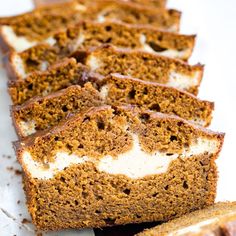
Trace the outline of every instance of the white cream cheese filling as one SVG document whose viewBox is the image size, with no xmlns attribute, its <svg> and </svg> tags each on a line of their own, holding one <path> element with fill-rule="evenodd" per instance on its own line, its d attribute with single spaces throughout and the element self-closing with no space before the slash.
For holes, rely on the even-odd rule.
<svg viewBox="0 0 236 236">
<path fill-rule="evenodd" d="M 51 46 L 55 45 L 56 41 L 57 42 L 53 37 L 50 37 L 45 40 L 43 41 L 46 43 L 50 45 Z"/>
<path fill-rule="evenodd" d="M 156 51 L 147 43 L 146 42 L 146 36 L 143 34 L 141 34 L 140 37 L 140 42 L 142 46 L 142 50 L 147 52 L 154 53 L 172 58 L 184 58 L 191 53 L 190 52 L 189 48 L 187 51 L 187 49 L 180 51 L 171 49 L 167 49 L 161 52 Z"/>
<path fill-rule="evenodd" d="M 12 64 L 14 68 L 17 75 L 18 76 L 22 79 L 25 79 L 27 76 L 27 74 L 25 70 L 24 63 L 21 57 L 16 53 L 14 54 L 13 55 L 12 60 Z"/>
<path fill-rule="evenodd" d="M 3 25 L 1 28 L 3 36 L 4 34 L 5 39 L 7 42 L 15 51 L 20 52 L 21 52 L 27 49 L 36 45 L 38 43 L 35 41 L 29 41 L 26 37 L 22 36 L 20 36 L 16 35 L 14 31 L 11 26 Z"/>
<path fill-rule="evenodd" d="M 100 172 L 105 172 L 114 175 L 121 174 L 133 179 L 142 178 L 146 176 L 164 173 L 168 170 L 170 163 L 174 160 L 178 158 L 184 159 L 186 158 L 190 158 L 194 155 L 198 155 L 203 154 L 207 152 L 212 154 L 217 152 L 219 143 L 215 140 L 211 140 L 204 138 L 198 138 L 190 147 L 185 149 L 181 155 L 175 153 L 171 154 L 159 152 L 158 151 L 152 154 L 147 153 L 143 151 L 140 145 L 139 140 L 137 135 L 133 135 L 133 146 L 128 152 L 120 154 L 115 158 L 109 156 L 105 156 L 98 161 L 93 158 L 85 156 L 79 156 L 75 154 L 69 154 L 65 152 L 57 152 L 54 163 L 48 163 L 48 168 L 46 168 L 36 161 L 33 160 L 31 154 L 27 151 L 23 151 L 23 164 L 33 178 L 44 179 L 48 179 L 52 178 L 56 173 L 73 164 L 78 164 L 86 162 L 91 162 L 95 164 Z"/>
<path fill-rule="evenodd" d="M 100 95 L 104 101 L 107 97 L 109 92 L 109 85 L 105 85 L 101 87 L 100 91 Z"/>
<path fill-rule="evenodd" d="M 31 175 L 33 178 L 44 179 L 51 179 L 58 172 L 63 170 L 67 167 L 74 164 L 81 164 L 88 160 L 87 159 L 86 157 L 79 157 L 76 155 L 71 154 L 70 156 L 69 154 L 62 152 L 58 152 L 55 157 L 55 162 L 52 162 L 44 166 L 33 160 L 31 155 L 29 152 L 25 151 L 23 155 L 23 162 L 27 165 L 27 169 L 29 170 Z"/>
<path fill-rule="evenodd" d="M 102 66 L 102 61 L 97 57 L 93 55 L 89 55 L 86 61 L 86 65 L 89 66 L 92 71 L 96 71 L 98 69 Z"/>
<path fill-rule="evenodd" d="M 169 73 L 169 80 L 166 85 L 174 87 L 182 90 L 186 90 L 190 88 L 198 85 L 199 84 L 200 76 L 200 72 L 198 71 L 194 72 L 192 76 L 188 75 L 186 75 L 173 71 Z"/>
<path fill-rule="evenodd" d="M 23 136 L 27 136 L 32 134 L 36 132 L 35 126 L 36 128 L 36 124 L 33 120 L 31 121 L 20 121 L 19 125 L 20 131 Z"/>
</svg>

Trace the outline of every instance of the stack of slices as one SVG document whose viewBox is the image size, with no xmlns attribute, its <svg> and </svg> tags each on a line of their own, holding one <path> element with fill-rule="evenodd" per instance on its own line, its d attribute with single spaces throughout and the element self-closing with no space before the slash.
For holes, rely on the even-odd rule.
<svg viewBox="0 0 236 236">
<path fill-rule="evenodd" d="M 199 64 L 191 65 L 186 62 L 191 55 L 195 41 L 195 35 L 183 35 L 178 33 L 181 13 L 175 10 L 165 8 L 165 0 L 107 0 L 103 1 L 79 0 L 44 5 L 31 12 L 8 18 L 0 18 L 0 47 L 5 54 L 4 64 L 9 76 L 9 93 L 12 99 L 11 115 L 19 140 L 14 143 L 17 158 L 23 169 L 23 180 L 28 209 L 38 230 L 46 231 L 73 228 L 102 227 L 147 222 L 165 222 L 192 212 L 210 207 L 214 204 L 217 184 L 217 167 L 215 162 L 221 150 L 225 134 L 211 131 L 205 128 L 211 124 L 214 103 L 196 98 L 205 67 Z M 153 229 L 154 235 L 168 231 L 168 227 L 178 230 L 184 225 L 180 219 L 178 227 L 174 227 L 179 221 Z M 37 6 L 48 2 L 37 0 Z M 225 203 L 220 209 L 227 208 L 229 203 Z M 221 215 L 217 213 L 214 219 Z M 145 230 L 144 235 L 150 234 Z"/>
</svg>

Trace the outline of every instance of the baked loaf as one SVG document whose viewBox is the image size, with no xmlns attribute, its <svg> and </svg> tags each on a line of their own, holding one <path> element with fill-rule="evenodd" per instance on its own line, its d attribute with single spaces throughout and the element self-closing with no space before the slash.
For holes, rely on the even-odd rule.
<svg viewBox="0 0 236 236">
<path fill-rule="evenodd" d="M 186 236 L 192 235 L 201 236 L 211 235 L 212 236 L 236 236 L 236 202 L 219 202 L 205 209 L 193 212 L 177 219 L 171 221 L 158 226 L 152 229 L 148 229 L 141 233 L 136 236 L 154 236 L 158 235 L 167 236 L 171 235 Z"/>
<path fill-rule="evenodd" d="M 32 217 L 33 222 L 39 230 L 56 230 L 68 228 L 100 227 L 152 221 L 167 221 L 197 209 L 201 209 L 213 204 L 216 192 L 217 170 L 215 162 L 222 146 L 224 135 L 198 127 L 180 118 L 159 113 L 143 111 L 137 108 L 127 106 L 119 107 L 103 106 L 105 107 L 92 108 L 86 112 L 77 114 L 48 131 L 14 143 L 17 157 L 23 168 L 24 174 L 24 186 L 27 198 L 28 209 Z"/>
<path fill-rule="evenodd" d="M 149 24 L 163 30 L 177 32 L 179 27 L 180 15 L 178 11 L 159 8 L 146 7 L 138 4 L 134 4 L 126 2 L 113 0 L 105 0 L 89 6 L 82 5 L 75 1 L 41 8 L 35 10 L 29 13 L 13 17 L 5 18 L 0 19 L 0 45 L 3 50 L 6 51 L 13 49 L 17 51 L 22 51 L 35 45 L 40 42 L 45 41 L 50 44 L 55 43 L 51 38 L 52 34 L 60 29 L 64 28 L 81 20 L 88 19 L 100 22 L 115 20 L 117 20 L 131 24 Z"/>
<path fill-rule="evenodd" d="M 166 0 L 124 0 L 124 1 L 136 3 L 140 4 L 144 4 L 149 6 L 160 7 L 165 7 L 166 5 Z M 71 0 L 34 0 L 36 7 L 44 6 L 45 5 L 59 3 L 69 1 Z M 85 3 L 91 4 L 89 3 L 94 2 L 94 0 L 78 0 L 79 3 L 82 3 L 87 4 Z M 95 0 L 98 1 L 100 1 L 99 0 Z M 100 0 L 101 1 L 103 0 Z"/>
<path fill-rule="evenodd" d="M 37 45 L 19 53 L 15 52 L 12 52 L 10 59 L 14 65 L 21 62 L 26 65 L 27 73 L 33 70 L 45 70 L 50 65 L 63 58 L 68 57 L 77 50 L 88 50 L 92 47 L 100 46 L 105 43 L 110 43 L 119 48 L 137 49 L 140 50 L 157 53 L 161 55 L 187 60 L 191 55 L 195 41 L 195 35 L 182 35 L 158 30 L 152 27 L 132 25 L 124 24 L 125 23 L 111 22 L 97 23 L 88 21 L 80 23 L 75 26 L 70 27 L 65 31 L 52 35 L 53 46 L 45 43 Z"/>
<path fill-rule="evenodd" d="M 210 123 L 214 104 L 210 102 L 200 100 L 190 94 L 178 90 L 174 88 L 161 85 L 156 83 L 143 81 L 138 79 L 134 79 L 130 77 L 114 74 L 107 77 L 102 81 L 97 81 L 98 83 L 94 86 L 98 88 L 95 90 L 90 83 L 85 84 L 84 89 L 77 85 L 71 86 L 66 89 L 47 96 L 34 98 L 20 106 L 13 106 L 11 112 L 16 131 L 20 138 L 30 135 L 40 130 L 43 130 L 58 124 L 62 119 L 81 110 L 94 106 L 99 106 L 102 104 L 116 105 L 129 104 L 136 105 L 146 109 L 164 113 L 177 115 L 185 119 L 190 120 L 199 125 L 208 126 Z"/>
</svg>

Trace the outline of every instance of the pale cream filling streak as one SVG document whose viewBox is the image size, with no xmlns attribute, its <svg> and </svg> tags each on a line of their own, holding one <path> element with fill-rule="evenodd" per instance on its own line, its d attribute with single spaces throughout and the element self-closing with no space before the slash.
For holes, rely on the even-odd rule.
<svg viewBox="0 0 236 236">
<path fill-rule="evenodd" d="M 145 52 L 155 53 L 160 55 L 169 57 L 174 58 L 184 58 L 191 53 L 190 49 L 186 49 L 181 51 L 171 49 L 167 49 L 161 52 L 156 51 L 147 43 L 146 42 L 146 36 L 143 34 L 141 34 L 140 37 L 140 42 L 142 46 L 142 50 L 147 51 Z"/>
<path fill-rule="evenodd" d="M 4 25 L 3 27 L 2 25 L 2 32 L 7 42 L 15 51 L 20 52 L 25 50 L 36 45 L 38 43 L 35 41 L 29 41 L 26 37 L 22 36 L 17 36 L 13 30 L 11 26 Z"/>
<path fill-rule="evenodd" d="M 59 151 L 56 153 L 54 162 L 48 163 L 46 168 L 42 164 L 38 162 L 33 160 L 31 154 L 27 150 L 23 152 L 22 156 L 23 160 L 23 164 L 33 178 L 44 179 L 48 179 L 53 178 L 54 175 L 68 167 L 74 164 L 79 164 L 87 162 L 91 162 L 95 164 L 100 172 L 105 172 L 114 175 L 121 174 L 133 179 L 141 178 L 146 176 L 164 173 L 168 170 L 170 163 L 174 160 L 178 158 L 184 159 L 186 158 L 190 158 L 194 155 L 198 155 L 202 154 L 206 152 L 211 153 L 217 153 L 219 143 L 215 140 L 210 140 L 202 138 L 198 138 L 195 143 L 194 143 L 187 149 L 185 149 L 181 155 L 174 153 L 170 155 L 166 153 L 156 152 L 152 154 L 147 153 L 143 151 L 140 145 L 139 141 L 138 136 L 133 134 L 133 146 L 128 152 L 118 155 L 118 157 L 114 158 L 110 156 L 105 156 L 98 161 L 93 158 L 85 156 L 79 156 L 75 154 L 69 154 L 65 152 Z"/>
</svg>

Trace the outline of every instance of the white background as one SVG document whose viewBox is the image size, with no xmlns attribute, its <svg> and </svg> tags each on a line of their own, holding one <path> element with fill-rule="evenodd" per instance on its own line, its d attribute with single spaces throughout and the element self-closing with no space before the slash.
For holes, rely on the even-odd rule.
<svg viewBox="0 0 236 236">
<path fill-rule="evenodd" d="M 224 146 L 218 161 L 219 171 L 219 179 L 217 200 L 236 200 L 236 131 L 236 26 L 236 0 L 169 0 L 169 7 L 177 8 L 183 12 L 181 29 L 181 33 L 192 33 L 198 35 L 195 51 L 189 63 L 195 63 L 200 62 L 206 65 L 205 72 L 200 91 L 199 97 L 203 99 L 207 99 L 215 102 L 215 111 L 211 129 L 218 131 L 226 132 L 226 136 Z M 15 160 L 14 154 L 11 143 L 16 138 L 9 115 L 9 110 L 10 100 L 7 94 L 6 89 L 7 78 L 0 64 L 0 235 L 8 236 L 9 235 L 26 236 L 34 235 L 33 227 L 29 224 L 21 224 L 21 220 L 24 218 L 30 219 L 25 208 L 24 201 L 24 194 L 21 188 L 21 178 L 13 173 L 5 168 L 13 165 L 15 169 L 20 169 Z M 0 16 L 14 15 L 31 9 L 34 6 L 30 0 L 1 0 L 0 11 Z M 69 233 L 67 231 L 64 235 L 85 235 L 85 232 L 79 234 L 77 230 Z M 2 155 L 11 155 L 10 160 Z M 20 204 L 16 204 L 18 200 L 21 200 Z M 51 235 L 63 235 L 56 233 Z M 86 235 L 93 235 L 91 232 Z M 8 182 L 11 185 L 7 186 Z"/>
</svg>

